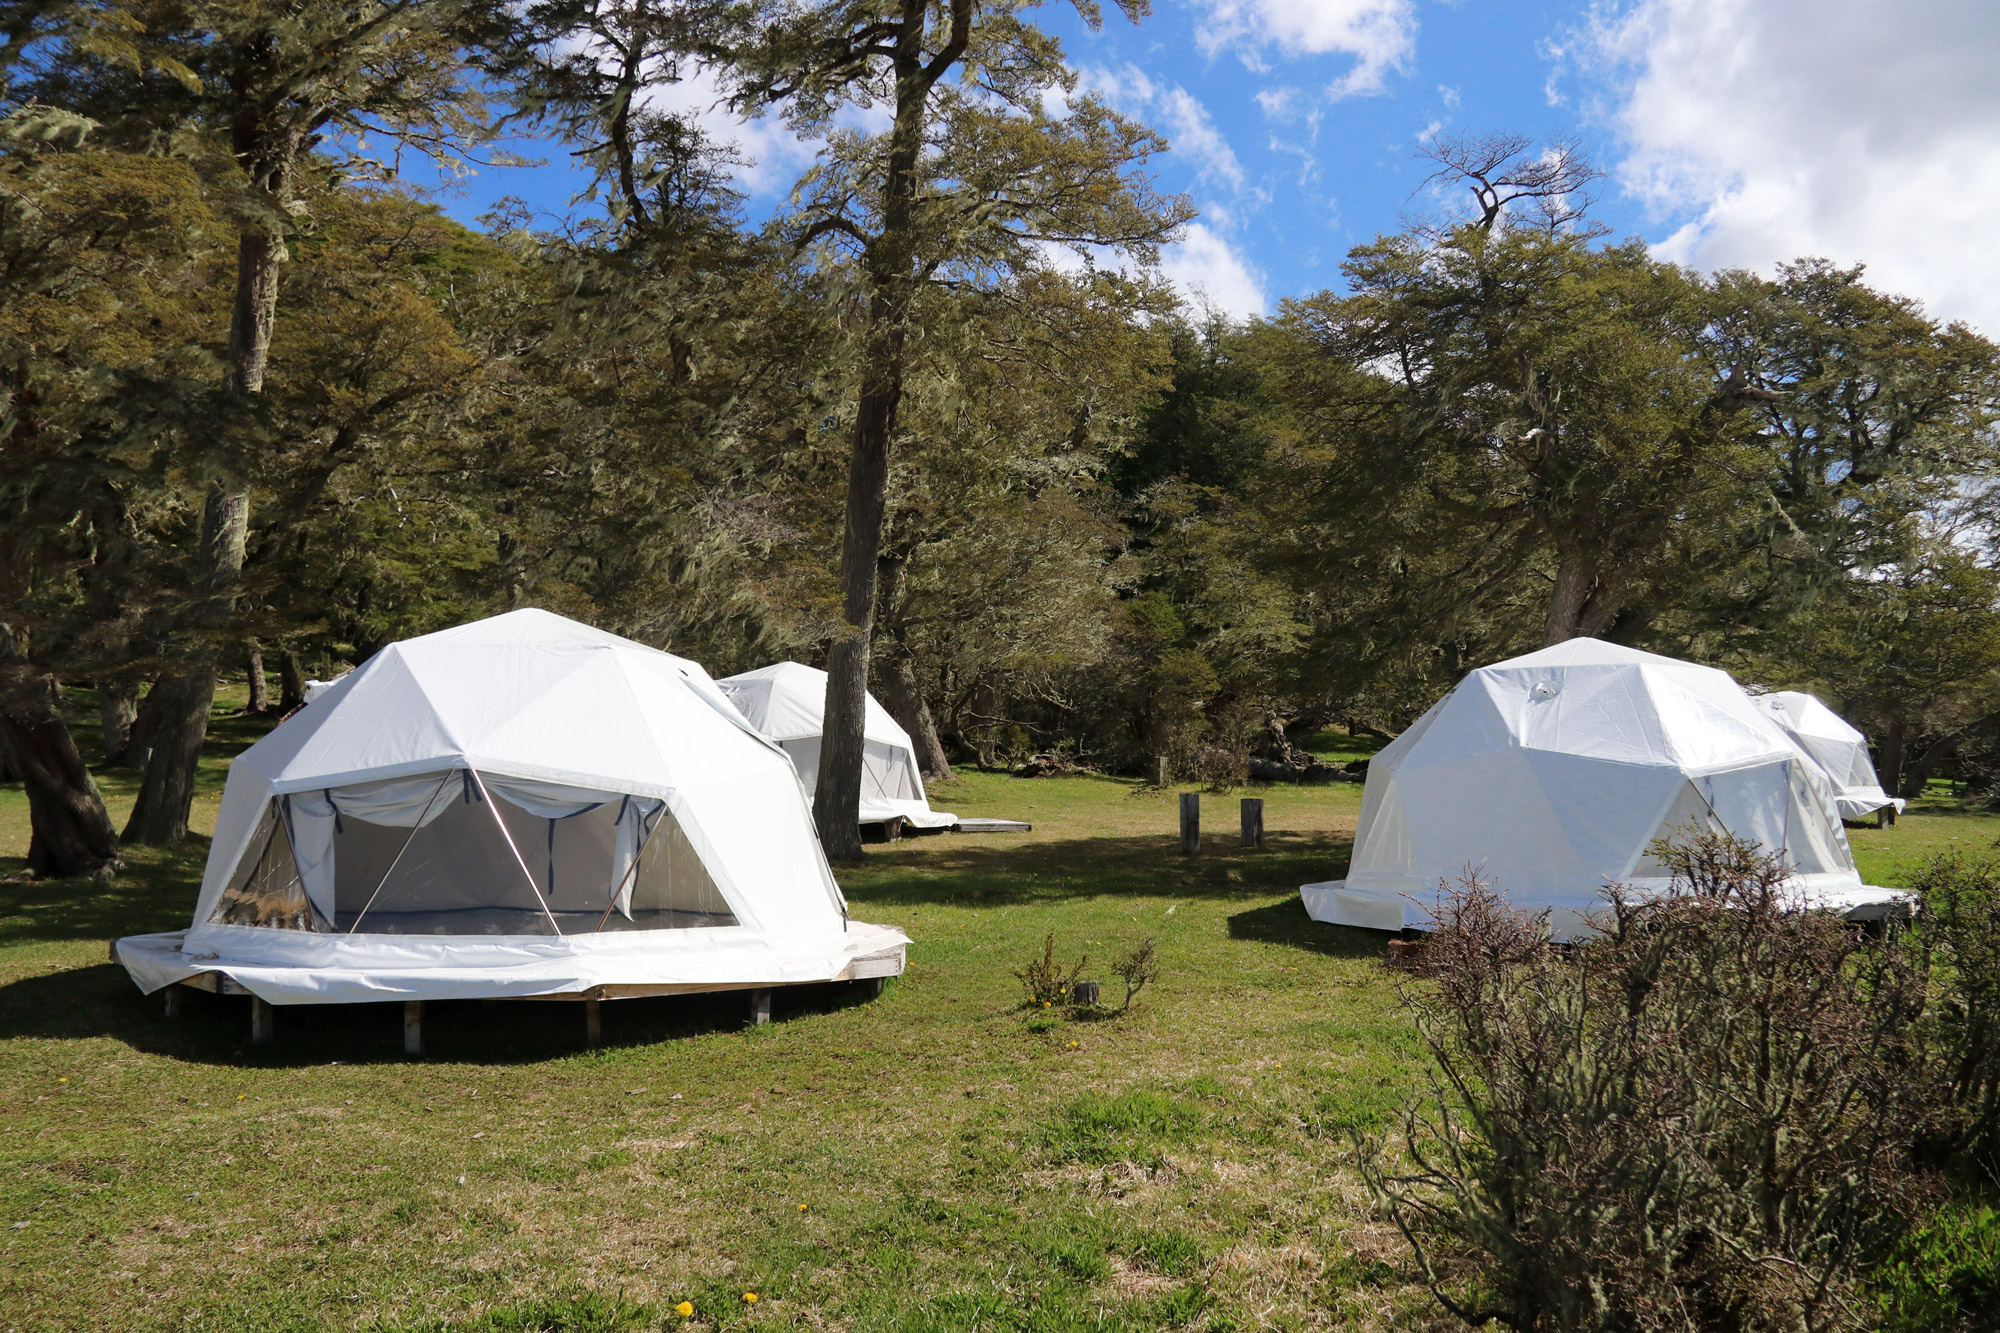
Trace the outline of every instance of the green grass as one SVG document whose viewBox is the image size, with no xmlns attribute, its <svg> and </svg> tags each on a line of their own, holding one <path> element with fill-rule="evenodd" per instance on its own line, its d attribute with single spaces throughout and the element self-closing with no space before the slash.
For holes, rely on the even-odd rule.
<svg viewBox="0 0 2000 1333">
<path fill-rule="evenodd" d="M 0 1329 L 96 1328 L 614 1330 L 681 1326 L 674 1304 L 691 1300 L 699 1326 L 884 1329 L 1305 1328 L 1378 1324 L 1420 1303 L 1389 1236 L 1363 1207 L 1343 1134 L 1326 1133 L 1322 1101 L 1336 1089 L 1410 1090 L 1417 1054 L 1369 934 L 1312 925 L 1296 907 L 1295 885 L 1341 870 L 1361 788 L 1269 789 L 1264 850 L 1236 847 L 1234 799 L 1206 796 L 1210 843 L 1198 859 L 1177 853 L 1175 795 L 1104 777 L 1028 781 L 971 772 L 935 793 L 939 807 L 1034 821 L 1032 835 L 924 837 L 881 849 L 841 877 L 857 918 L 899 924 L 914 937 L 909 971 L 872 1004 L 821 992 L 781 992 L 774 1025 L 745 1029 L 740 998 L 634 1001 L 606 1007 L 606 1046 L 585 1049 L 575 1007 L 524 1003 L 433 1005 L 423 1061 L 403 1058 L 395 1006 L 281 1010 L 276 1050 L 249 1048 L 245 1001 L 196 994 L 172 1023 L 105 958 L 113 935 L 186 925 L 205 848 L 135 853 L 112 885 L 0 883 Z M 1088 1021 L 1024 1010 L 1013 974 L 1050 933 L 1116 996 L 1109 957 L 1153 936 L 1164 972 L 1127 1015 Z M 220 717 L 195 819 L 210 823 L 227 758 L 256 728 Z M 26 842 L 25 802 L 16 787 L 0 789 L 0 875 L 19 869 Z M 122 819 L 131 776 L 104 774 L 106 796 Z"/>
<path fill-rule="evenodd" d="M 428 1059 L 404 1059 L 395 1006 L 281 1009 L 276 1050 L 250 1049 L 244 1000 L 195 995 L 172 1023 L 104 955 L 113 935 L 186 925 L 205 848 L 135 853 L 111 885 L 0 883 L 0 1329 L 151 1328 L 604 1331 L 682 1327 L 673 1305 L 692 1301 L 698 1327 L 888 1330 L 1387 1328 L 1425 1306 L 1395 1239 L 1369 1212 L 1351 1166 L 1348 1130 L 1377 1128 L 1414 1090 L 1420 1055 L 1380 960 L 1381 936 L 1310 924 L 1296 905 L 1296 884 L 1341 873 L 1362 788 L 1267 789 L 1266 848 L 1236 847 L 1234 798 L 1205 796 L 1208 843 L 1195 859 L 1176 851 L 1176 794 L 1100 776 L 1029 780 L 969 772 L 933 793 L 940 809 L 1034 821 L 1032 835 L 922 837 L 880 849 L 840 876 L 858 918 L 903 926 L 913 938 L 909 971 L 872 1004 L 824 991 L 781 992 L 774 1025 L 745 1029 L 740 998 L 632 1001 L 606 1007 L 606 1046 L 586 1050 L 575 1007 L 526 1003 L 434 1005 L 426 1022 Z M 1164 972 L 1129 1014 L 1093 1021 L 1023 1008 L 1014 976 L 1049 934 L 1117 994 L 1105 963 L 1143 938 L 1156 938 Z M 1854 840 L 1871 877 L 1889 882 L 1930 849 L 1990 844 L 2000 819 L 1925 809 Z M 219 716 L 196 823 L 210 822 L 227 759 L 257 728 Z M 27 837 L 19 786 L 0 789 L 0 876 L 19 868 Z M 105 774 L 106 795 L 122 818 L 132 778 Z"/>
</svg>

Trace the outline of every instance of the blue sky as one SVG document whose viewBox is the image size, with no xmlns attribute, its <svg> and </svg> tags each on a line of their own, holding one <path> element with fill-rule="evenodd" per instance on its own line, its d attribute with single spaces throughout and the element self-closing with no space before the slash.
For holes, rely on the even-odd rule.
<svg viewBox="0 0 2000 1333">
<path fill-rule="evenodd" d="M 1095 34 L 1058 3 L 1042 11 L 1086 84 L 1169 136 L 1174 148 L 1154 164 L 1162 185 L 1193 197 L 1202 214 L 1164 264 L 1183 291 L 1237 316 L 1272 312 L 1280 299 L 1339 285 L 1339 263 L 1349 248 L 1439 205 L 1419 188 L 1429 169 L 1413 152 L 1430 134 L 1507 132 L 1576 136 L 1608 173 L 1593 214 L 1621 236 L 1643 235 L 1663 257 L 1700 266 L 1761 268 L 1808 253 L 1868 264 L 1875 281 L 2000 337 L 2000 40 L 2000 4 L 1979 0 L 1158 0 L 1155 14 L 1136 28 L 1112 11 Z M 771 124 L 741 126 L 713 109 L 699 86 L 677 96 L 754 161 L 740 180 L 756 213 L 780 200 L 813 151 Z M 488 169 L 443 203 L 468 222 L 507 193 L 559 214 L 575 186 L 555 161 L 542 169 Z"/>
</svg>

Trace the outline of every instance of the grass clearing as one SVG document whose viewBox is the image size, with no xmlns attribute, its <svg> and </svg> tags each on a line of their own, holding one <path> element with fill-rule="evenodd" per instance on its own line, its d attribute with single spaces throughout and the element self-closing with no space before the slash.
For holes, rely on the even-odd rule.
<svg viewBox="0 0 2000 1333">
<path fill-rule="evenodd" d="M 111 936 L 186 925 L 205 846 L 163 855 L 140 849 L 111 885 L 0 883 L 0 1329 L 154 1328 L 610 1331 L 684 1326 L 675 1304 L 692 1302 L 695 1327 L 947 1330 L 1385 1328 L 1424 1306 L 1394 1238 L 1366 1210 L 1346 1131 L 1380 1125 L 1412 1090 L 1420 1057 L 1372 934 L 1313 925 L 1296 906 L 1295 885 L 1340 873 L 1359 806 L 1360 786 L 1266 789 L 1266 848 L 1236 846 L 1234 797 L 1206 797 L 1204 854 L 1178 854 L 1175 794 L 1098 776 L 1025 781 L 970 772 L 934 792 L 940 809 L 1034 821 L 1032 835 L 922 837 L 879 849 L 841 877 L 857 916 L 910 931 L 910 969 L 875 1003 L 851 1004 L 828 992 L 780 992 L 774 1025 L 745 1029 L 741 998 L 634 1001 L 605 1006 L 606 1046 L 586 1050 L 575 1006 L 525 1003 L 432 1005 L 425 1060 L 404 1059 L 395 1005 L 280 1010 L 277 1049 L 252 1051 L 244 1000 L 195 995 L 172 1023 L 105 958 Z M 1090 957 L 1085 975 L 1107 980 L 1110 958 L 1155 937 L 1164 971 L 1128 1015 L 1090 1020 L 1025 1008 L 1013 975 L 1054 931 L 1059 958 Z M 1922 808 L 1891 830 L 1855 832 L 1865 871 L 1886 882 L 1940 847 L 1987 848 L 2000 819 Z M 220 716 L 196 820 L 210 822 L 227 759 L 256 726 Z M 0 789 L 0 876 L 21 868 L 28 830 L 17 786 Z M 132 779 L 106 774 L 106 795 L 122 818 Z"/>
</svg>

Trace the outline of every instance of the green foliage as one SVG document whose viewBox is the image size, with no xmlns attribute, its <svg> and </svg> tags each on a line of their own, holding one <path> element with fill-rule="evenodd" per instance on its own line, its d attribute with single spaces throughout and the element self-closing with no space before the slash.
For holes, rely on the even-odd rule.
<svg viewBox="0 0 2000 1333">
<path fill-rule="evenodd" d="M 1870 1285 L 1878 1313 L 1876 1326 L 1885 1333 L 1989 1333 L 2000 1325 L 2000 1213 L 1987 1204 L 1950 1204 L 1937 1211 L 1871 1274 Z"/>
<path fill-rule="evenodd" d="M 1911 887 L 1921 895 L 1920 936 L 1937 951 L 1939 1000 L 1930 1033 L 1935 1048 L 1931 1055 L 1947 1096 L 1931 1128 L 1926 1146 L 1932 1155 L 2000 1185 L 2000 859 L 1967 857 L 1955 852 L 1935 857 L 1912 878 Z"/>
</svg>

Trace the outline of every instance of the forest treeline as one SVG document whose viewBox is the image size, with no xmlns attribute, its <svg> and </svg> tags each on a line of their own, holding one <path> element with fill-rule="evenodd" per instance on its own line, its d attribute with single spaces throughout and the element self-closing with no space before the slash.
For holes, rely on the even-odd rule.
<svg viewBox="0 0 2000 1333">
<path fill-rule="evenodd" d="M 2000 730 L 2000 617 L 1991 558 L 2000 349 L 1839 265 L 1806 257 L 1771 274 L 1691 272 L 1591 225 L 1582 160 L 1505 136 L 1433 146 L 1442 213 L 1353 250 L 1339 286 L 1240 322 L 1180 302 L 1152 265 L 1193 211 L 1147 174 L 1165 141 L 1086 94 L 1028 10 L 987 0 L 687 3 L 613 0 L 6 3 L 0 96 L 0 741 L 32 800 L 38 873 L 107 867 L 118 842 L 64 724 L 62 684 L 96 687 L 111 759 L 145 770 L 126 840 L 180 837 L 217 675 L 251 676 L 254 708 L 291 709 L 306 677 L 333 674 L 398 638 L 533 604 L 696 658 L 717 675 L 792 657 L 865 681 L 916 737 L 926 770 L 1045 751 L 1110 770 L 1230 779 L 1290 725 L 1396 732 L 1471 666 L 1577 635 L 1594 635 L 1821 692 L 1879 741 L 1885 783 L 1912 789 L 1950 758 L 1978 773 Z M 658 95 L 699 70 L 744 114 L 767 114 L 827 145 L 781 207 L 753 219 L 732 187 L 733 155 Z M 596 170 L 596 187 L 559 219 L 510 201 L 467 228 L 406 181 L 436 162 L 505 175 L 499 133 L 533 133 Z"/>
</svg>

